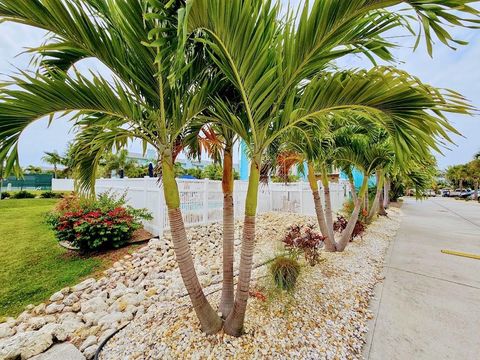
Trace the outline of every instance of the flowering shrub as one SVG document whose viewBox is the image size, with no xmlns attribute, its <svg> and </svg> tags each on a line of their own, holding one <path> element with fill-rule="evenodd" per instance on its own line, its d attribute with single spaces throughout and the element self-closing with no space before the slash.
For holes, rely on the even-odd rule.
<svg viewBox="0 0 480 360">
<path fill-rule="evenodd" d="M 125 206 L 125 194 L 118 199 L 108 193 L 100 194 L 99 199 L 82 199 L 73 194 L 65 197 L 57 206 L 53 212 L 47 215 L 47 221 L 55 232 L 56 236 L 59 241 L 66 241 L 79 248 L 83 251 L 89 251 L 110 248 L 116 248 L 120 247 L 130 240 L 134 231 L 142 227 L 141 219 L 151 219 L 151 216 L 146 209 L 135 209 L 129 206 Z"/>
<path fill-rule="evenodd" d="M 310 224 L 305 226 L 301 225 L 293 225 L 288 228 L 288 232 L 283 240 L 286 249 L 298 255 L 299 251 L 303 253 L 305 258 L 311 266 L 313 266 L 318 263 L 320 255 L 319 251 L 323 245 L 325 237 L 314 231 L 314 225 Z"/>
<path fill-rule="evenodd" d="M 348 224 L 348 222 L 346 218 L 340 215 L 338 215 L 336 220 L 333 225 L 334 231 L 341 233 L 345 230 Z M 357 220 L 357 221 L 353 230 L 352 235 L 350 241 L 353 241 L 357 236 L 363 237 L 366 227 L 364 223 L 360 220 Z"/>
</svg>

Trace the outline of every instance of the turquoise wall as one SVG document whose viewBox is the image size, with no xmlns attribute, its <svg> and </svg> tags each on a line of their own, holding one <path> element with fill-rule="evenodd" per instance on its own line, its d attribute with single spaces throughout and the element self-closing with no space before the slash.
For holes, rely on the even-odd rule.
<svg viewBox="0 0 480 360">
<path fill-rule="evenodd" d="M 353 174 L 355 187 L 358 189 L 360 188 L 363 182 L 364 177 L 361 171 L 354 169 L 352 173 Z M 369 186 L 376 186 L 376 178 L 375 176 L 371 176 L 368 182 Z M 347 175 L 343 172 L 340 173 L 340 178 L 344 180 L 348 180 L 348 179 Z"/>
<path fill-rule="evenodd" d="M 249 172 L 249 160 L 247 156 L 247 150 L 245 142 L 242 140 L 240 144 L 240 162 L 239 166 L 240 180 L 248 180 Z"/>
</svg>

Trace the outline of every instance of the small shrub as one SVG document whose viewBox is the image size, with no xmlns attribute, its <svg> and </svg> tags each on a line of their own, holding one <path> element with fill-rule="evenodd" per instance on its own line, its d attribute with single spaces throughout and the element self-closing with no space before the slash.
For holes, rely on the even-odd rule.
<svg viewBox="0 0 480 360">
<path fill-rule="evenodd" d="M 0 196 L 0 199 L 6 199 L 11 197 L 11 194 L 7 192 L 2 192 Z"/>
<path fill-rule="evenodd" d="M 294 289 L 300 270 L 300 265 L 295 259 L 288 257 L 281 256 L 276 258 L 271 265 L 270 269 L 273 277 L 274 282 L 277 288 L 288 291 Z"/>
<path fill-rule="evenodd" d="M 314 231 L 314 224 L 309 224 L 305 226 L 297 225 L 293 225 L 288 228 L 288 232 L 283 240 L 286 249 L 293 255 L 298 256 L 299 252 L 303 253 L 306 260 L 312 267 L 319 262 L 320 256 L 319 252 L 323 245 L 325 237 L 319 233 Z"/>
<path fill-rule="evenodd" d="M 63 194 L 61 193 L 56 193 L 52 191 L 46 191 L 42 193 L 41 192 L 40 197 L 46 199 L 50 199 L 63 198 Z"/>
<path fill-rule="evenodd" d="M 348 224 L 348 222 L 344 216 L 340 215 L 338 215 L 336 220 L 333 225 L 333 228 L 335 232 L 341 233 L 344 231 Z"/>
<path fill-rule="evenodd" d="M 67 195 L 58 203 L 54 211 L 46 215 L 46 221 L 55 232 L 58 241 L 66 241 L 86 252 L 96 250 L 121 247 L 130 240 L 134 231 L 142 227 L 141 220 L 147 220 L 152 218 L 151 214 L 145 209 L 136 209 L 125 205 L 125 196 L 118 197 L 105 193 L 100 195 L 98 199 L 88 199 L 80 198 L 74 194 Z"/>
<path fill-rule="evenodd" d="M 353 241 L 356 237 L 360 236 L 362 238 L 364 234 L 366 227 L 364 223 L 362 221 L 358 220 L 355 225 L 352 235 L 351 241 Z"/>
<path fill-rule="evenodd" d="M 35 196 L 34 194 L 24 190 L 17 192 L 12 196 L 12 198 L 17 199 L 26 199 L 35 198 Z"/>
<path fill-rule="evenodd" d="M 338 215 L 336 220 L 333 225 L 334 231 L 341 233 L 345 230 L 348 224 L 348 222 L 346 218 L 340 215 Z M 366 227 L 363 221 L 359 220 L 358 219 L 353 230 L 352 235 L 350 241 L 353 241 L 357 236 L 363 237 Z"/>
</svg>

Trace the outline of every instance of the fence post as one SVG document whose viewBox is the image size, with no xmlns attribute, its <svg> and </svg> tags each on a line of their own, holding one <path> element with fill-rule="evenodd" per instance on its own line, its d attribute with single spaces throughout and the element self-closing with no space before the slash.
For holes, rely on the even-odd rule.
<svg viewBox="0 0 480 360">
<path fill-rule="evenodd" d="M 203 222 L 204 224 L 208 224 L 208 185 L 209 179 L 205 177 L 204 182 L 203 201 Z"/>
<path fill-rule="evenodd" d="M 298 184 L 300 199 L 300 214 L 302 214 L 304 213 L 303 208 L 303 189 L 302 182 L 299 182 Z"/>
<path fill-rule="evenodd" d="M 270 196 L 269 202 L 270 202 L 269 206 L 269 210 L 270 212 L 273 211 L 273 185 L 270 180 L 269 183 L 269 198 Z"/>
<path fill-rule="evenodd" d="M 143 183 L 143 187 L 144 197 L 143 202 L 144 208 L 147 208 L 147 198 L 148 194 L 147 189 L 148 185 L 147 180 L 149 178 L 145 177 L 144 178 Z"/>
</svg>

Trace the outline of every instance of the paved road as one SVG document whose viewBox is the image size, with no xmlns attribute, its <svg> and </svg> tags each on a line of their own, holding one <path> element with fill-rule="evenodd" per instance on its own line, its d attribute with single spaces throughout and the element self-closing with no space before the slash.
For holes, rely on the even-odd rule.
<svg viewBox="0 0 480 360">
<path fill-rule="evenodd" d="M 435 198 L 420 202 L 407 198 L 402 209 L 404 213 L 399 233 L 390 248 L 384 273 L 385 281 L 377 289 L 377 296 L 372 307 L 376 315 L 370 327 L 369 338 L 364 350 L 364 358 L 374 360 L 417 360 L 428 359 L 441 360 L 445 359 L 460 360 L 480 359 L 480 260 L 471 259 L 443 254 L 439 251 L 445 249 L 480 254 L 480 204 L 470 203 L 442 198 Z"/>
</svg>

